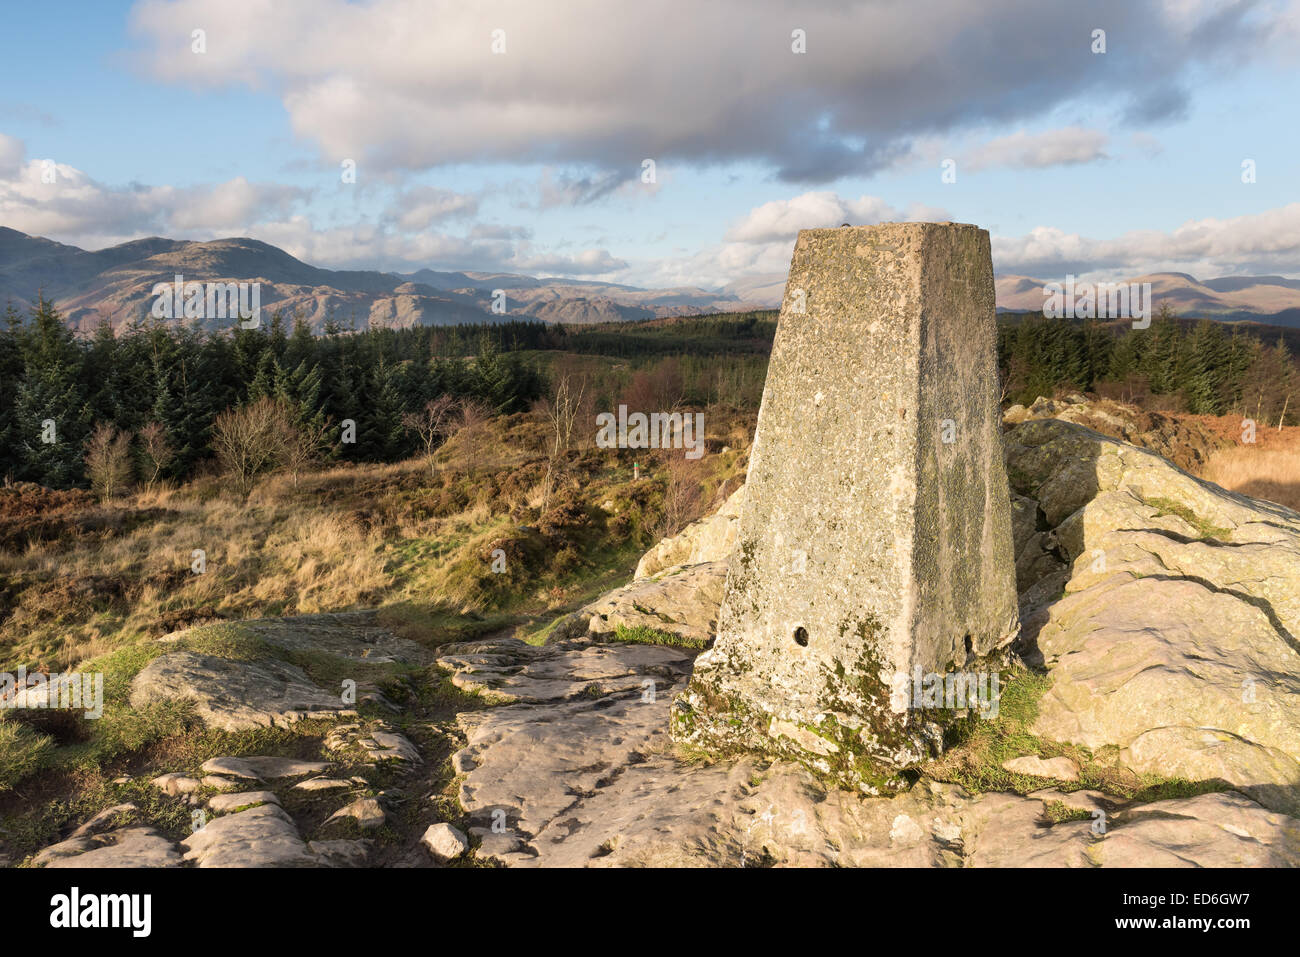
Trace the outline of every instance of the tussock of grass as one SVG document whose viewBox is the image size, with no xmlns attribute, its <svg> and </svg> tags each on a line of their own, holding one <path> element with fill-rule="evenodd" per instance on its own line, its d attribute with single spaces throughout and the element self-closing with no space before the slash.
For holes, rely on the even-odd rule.
<svg viewBox="0 0 1300 957">
<path fill-rule="evenodd" d="M 616 627 L 614 639 L 621 642 L 664 645 L 702 650 L 707 646 L 707 642 L 642 625 L 628 627 L 620 624 Z"/>
<path fill-rule="evenodd" d="M 0 792 L 8 790 L 25 777 L 45 765 L 55 746 L 52 737 L 37 732 L 0 711 Z"/>
<path fill-rule="evenodd" d="M 1053 825 L 1073 821 L 1090 819 L 1092 815 L 1089 809 L 1081 807 L 1073 807 L 1061 801 L 1051 801 L 1045 803 L 1044 814 L 1045 818 Z"/>
</svg>

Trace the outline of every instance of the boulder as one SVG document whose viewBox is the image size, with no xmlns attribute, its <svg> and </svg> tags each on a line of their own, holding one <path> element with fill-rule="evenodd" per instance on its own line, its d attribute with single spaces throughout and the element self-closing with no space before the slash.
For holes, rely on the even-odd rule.
<svg viewBox="0 0 1300 957">
<path fill-rule="evenodd" d="M 1053 418 L 1081 425 L 1100 433 L 1153 451 L 1187 471 L 1201 470 L 1216 452 L 1230 445 L 1228 441 L 1194 420 L 1181 418 L 1158 412 L 1147 412 L 1130 405 L 1109 400 L 1090 399 L 1076 393 L 1059 401 L 1040 397 L 1027 409 L 1018 405 L 1010 407 L 1003 415 L 1003 424 L 1010 425 L 1036 419 Z"/>
<path fill-rule="evenodd" d="M 336 811 L 326 820 L 325 824 L 350 818 L 356 822 L 357 826 L 364 830 L 376 829 L 386 823 L 387 816 L 378 799 L 373 797 L 361 797 Z"/>
<path fill-rule="evenodd" d="M 465 835 L 450 824 L 438 823 L 430 826 L 424 833 L 420 840 L 437 862 L 444 863 L 459 857 L 468 850 L 469 844 Z"/>
<path fill-rule="evenodd" d="M 1189 799 L 1144 803 L 1107 797 L 1094 791 L 972 794 L 957 786 L 924 779 L 891 799 L 825 786 L 798 764 L 726 757 L 713 761 L 680 761 L 666 734 L 667 706 L 681 679 L 651 697 L 628 693 L 590 700 L 558 697 L 464 713 L 457 717 L 468 743 L 451 760 L 462 781 L 459 799 L 474 824 L 470 832 L 481 840 L 478 857 L 517 867 L 625 866 L 795 866 L 964 867 L 1229 866 L 1295 864 L 1300 853 L 1300 832 L 1293 819 L 1271 812 L 1239 793 L 1209 794 Z M 1070 816 L 1050 813 L 1060 804 L 1075 810 Z"/>
<path fill-rule="evenodd" d="M 199 867 L 320 867 L 322 862 L 303 842 L 291 818 L 276 804 L 266 803 L 244 810 L 212 819 L 181 842 L 185 860 Z"/>
<path fill-rule="evenodd" d="M 170 772 L 158 776 L 151 780 L 151 784 L 168 794 L 174 796 L 178 796 L 191 793 L 198 790 L 203 786 L 201 781 L 183 772 Z"/>
<path fill-rule="evenodd" d="M 653 578 L 639 579 L 611 591 L 578 611 L 557 622 L 549 637 L 552 641 L 578 637 L 609 638 L 616 636 L 620 629 L 649 629 L 669 635 L 675 643 L 700 649 L 713 639 L 727 575 L 727 565 L 723 560 L 704 564 L 670 568 Z"/>
<path fill-rule="evenodd" d="M 742 483 L 727 499 L 715 513 L 689 525 L 675 536 L 663 539 L 649 550 L 640 560 L 634 574 L 634 579 L 648 578 L 674 567 L 726 561 L 735 549 L 740 515 L 745 499 L 745 487 Z"/>
<path fill-rule="evenodd" d="M 356 714 L 341 703 L 340 695 L 329 693 L 312 683 L 299 667 L 271 659 L 247 662 L 183 651 L 165 654 L 155 659 L 135 676 L 131 685 L 130 703 L 137 708 L 155 701 L 179 698 L 192 700 L 198 717 L 208 726 L 228 731 L 236 731 L 262 727 L 283 727 L 305 717 L 327 717 Z"/>
<path fill-rule="evenodd" d="M 143 868 L 176 867 L 182 863 L 174 843 L 150 827 L 128 827 L 115 830 L 74 837 L 46 848 L 34 855 L 33 864 L 50 868 Z"/>
</svg>

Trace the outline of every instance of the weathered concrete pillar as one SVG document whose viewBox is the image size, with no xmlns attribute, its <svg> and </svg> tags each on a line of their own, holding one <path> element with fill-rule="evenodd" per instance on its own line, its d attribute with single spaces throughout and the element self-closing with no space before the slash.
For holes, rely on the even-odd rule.
<svg viewBox="0 0 1300 957">
<path fill-rule="evenodd" d="M 673 735 L 679 742 L 717 753 L 749 750 L 795 758 L 843 785 L 877 793 L 898 784 L 897 770 L 923 758 L 938 734 L 934 712 L 921 712 L 912 693 L 915 675 L 987 667 L 988 655 L 1012 640 L 1018 628 L 1008 486 L 1001 450 L 993 281 L 988 232 L 967 224 L 909 223 L 801 231 L 796 243 L 758 420 L 736 553 L 730 568 L 714 649 L 699 658 L 688 690 L 673 706 Z"/>
</svg>

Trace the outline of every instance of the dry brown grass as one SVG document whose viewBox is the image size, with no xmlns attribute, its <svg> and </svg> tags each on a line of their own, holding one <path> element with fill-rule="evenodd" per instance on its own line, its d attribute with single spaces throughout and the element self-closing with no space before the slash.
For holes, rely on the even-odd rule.
<svg viewBox="0 0 1300 957">
<path fill-rule="evenodd" d="M 65 669 L 116 645 L 126 636 L 156 634 L 203 619 L 312 612 L 358 607 L 371 603 L 390 585 L 391 577 L 385 570 L 381 536 L 360 527 L 349 515 L 318 507 L 304 499 L 250 507 L 225 498 L 202 501 L 170 495 L 165 516 L 119 535 L 71 542 L 61 540 L 37 542 L 20 553 L 0 553 L 0 573 L 22 582 L 47 582 L 48 609 L 28 596 L 4 624 L 0 640 L 28 653 L 20 657 Z M 196 548 L 205 552 L 205 570 L 200 575 L 191 571 Z"/>
<path fill-rule="evenodd" d="M 302 475 L 296 488 L 290 476 L 264 476 L 246 498 L 232 493 L 222 479 L 208 474 L 180 488 L 161 485 L 101 507 L 85 493 L 56 493 L 34 487 L 0 507 L 9 535 L 0 542 L 0 661 L 61 671 L 109 650 L 210 621 L 346 610 L 401 602 L 457 609 L 553 604 L 629 557 L 660 518 L 662 476 L 651 461 L 641 483 L 629 482 L 631 453 L 592 450 L 572 453 L 571 471 L 558 494 L 573 500 L 572 514 L 541 515 L 532 495 L 544 469 L 544 423 L 523 415 L 492 421 L 476 443 L 456 437 L 437 453 L 434 473 L 421 458 L 388 465 L 338 465 Z M 724 480 L 734 486 L 742 451 L 710 457 L 701 500 L 710 501 Z M 531 542 L 529 555 L 512 564 L 508 575 L 489 574 L 491 545 L 523 536 Z M 594 523 L 586 511 L 608 502 L 613 511 Z M 196 548 L 205 552 L 206 570 L 200 575 L 191 570 Z M 723 438 L 711 429 L 710 440 L 720 448 Z"/>
<path fill-rule="evenodd" d="M 1256 441 L 1252 444 L 1242 444 L 1242 419 L 1236 416 L 1224 416 L 1213 419 L 1202 417 L 1211 426 L 1234 442 L 1233 446 L 1216 453 L 1202 471 L 1200 476 L 1229 490 L 1274 502 L 1300 511 L 1300 427 L 1292 426 L 1279 430 L 1274 427 L 1258 426 L 1256 432 Z"/>
</svg>

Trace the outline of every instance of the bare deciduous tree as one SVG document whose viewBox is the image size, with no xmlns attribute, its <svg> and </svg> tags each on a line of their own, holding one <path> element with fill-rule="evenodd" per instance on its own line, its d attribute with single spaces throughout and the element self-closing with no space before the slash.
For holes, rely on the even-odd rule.
<svg viewBox="0 0 1300 957">
<path fill-rule="evenodd" d="M 552 430 L 550 453 L 545 477 L 542 511 L 546 511 L 564 455 L 572 445 L 574 431 L 587 387 L 587 377 L 565 372 L 557 373 L 553 385 L 552 396 L 538 404 L 548 419 Z"/>
<path fill-rule="evenodd" d="M 220 465 L 238 493 L 247 497 L 258 477 L 283 465 L 286 457 L 285 441 L 288 434 L 286 420 L 293 422 L 286 404 L 271 397 L 264 397 L 253 402 L 225 411 L 215 418 L 212 433 L 212 445 Z"/>
<path fill-rule="evenodd" d="M 320 461 L 329 442 L 329 435 L 332 424 L 328 420 L 302 423 L 296 421 L 287 406 L 280 424 L 282 449 L 281 466 L 292 474 L 293 484 L 297 490 L 301 472 Z"/>
<path fill-rule="evenodd" d="M 165 428 L 160 422 L 150 422 L 141 428 L 138 434 L 140 442 L 140 457 L 146 476 L 146 489 L 151 490 L 163 472 L 175 458 L 175 450 L 170 441 Z"/>
<path fill-rule="evenodd" d="M 434 454 L 441 443 L 451 436 L 456 429 L 459 410 L 458 402 L 449 395 L 442 395 L 435 399 L 430 400 L 417 412 L 403 414 L 402 423 L 407 430 L 416 432 L 424 448 L 424 456 L 431 472 L 431 476 L 435 474 Z"/>
<path fill-rule="evenodd" d="M 670 537 L 677 534 L 689 523 L 700 517 L 703 505 L 702 480 L 704 469 L 701 460 L 688 460 L 680 450 L 659 450 L 657 455 L 665 470 L 666 480 L 661 521 L 657 531 L 660 537 Z"/>
<path fill-rule="evenodd" d="M 486 427 L 492 417 L 492 409 L 486 402 L 466 399 L 462 401 L 457 412 L 452 418 L 452 430 L 457 433 L 462 433 L 466 451 L 472 461 L 477 457 L 483 438 Z"/>
<path fill-rule="evenodd" d="M 111 424 L 101 423 L 95 428 L 87 442 L 85 458 L 87 473 L 91 481 L 92 488 L 100 498 L 105 503 L 125 489 L 131 478 L 130 444 L 131 434 L 125 431 L 119 431 Z"/>
</svg>

